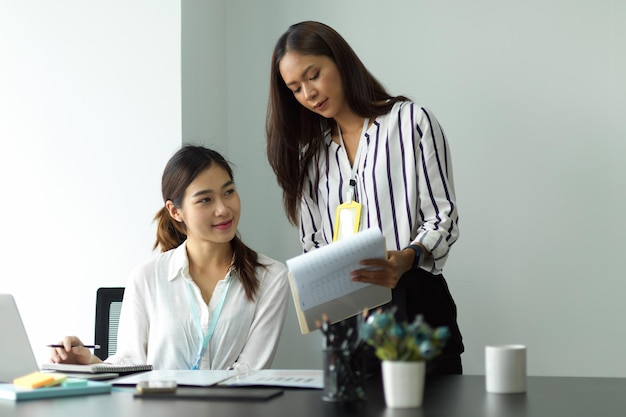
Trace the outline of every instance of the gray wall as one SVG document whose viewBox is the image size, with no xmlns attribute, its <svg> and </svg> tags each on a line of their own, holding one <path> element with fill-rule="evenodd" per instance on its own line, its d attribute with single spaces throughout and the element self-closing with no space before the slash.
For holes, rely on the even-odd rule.
<svg viewBox="0 0 626 417">
<path fill-rule="evenodd" d="M 100 2 L 26 0 L 0 3 L 0 172 L 4 245 L 0 254 L 3 270 L 0 291 L 15 293 L 39 360 L 47 358 L 45 343 L 71 332 L 89 339 L 93 333 L 93 302 L 96 287 L 123 284 L 130 268 L 148 257 L 153 239 L 152 215 L 160 203 L 158 179 L 165 161 L 182 142 L 201 142 L 225 152 L 234 163 L 245 210 L 240 232 L 251 247 L 283 261 L 300 253 L 296 233 L 283 216 L 280 194 L 264 155 L 264 125 L 271 50 L 277 37 L 292 23 L 309 18 L 329 23 L 345 36 L 371 70 L 393 93 L 409 95 L 435 112 L 447 132 L 452 147 L 462 231 L 445 273 L 457 302 L 467 348 L 463 363 L 468 374 L 483 373 L 483 346 L 494 342 L 526 343 L 529 347 L 529 373 L 536 375 L 626 376 L 626 364 L 619 359 L 626 346 L 623 331 L 625 276 L 621 258 L 625 205 L 621 183 L 625 177 L 626 49 L 626 4 L 617 0 L 508 2 L 327 0 L 313 2 L 266 0 L 161 1 L 135 0 Z M 275 367 L 320 367 L 320 335 L 300 335 L 291 309 Z"/>
<path fill-rule="evenodd" d="M 203 144 L 226 154 L 228 150 L 228 125 L 226 121 L 228 108 L 226 55 L 227 47 L 225 36 L 226 20 L 224 3 L 220 1 L 192 0 L 181 1 L 182 22 L 181 27 L 181 47 L 182 105 L 182 131 L 183 143 Z"/>
<path fill-rule="evenodd" d="M 626 288 L 622 258 L 625 203 L 621 183 L 626 176 L 626 122 L 626 4 L 617 0 L 581 1 L 531 0 L 525 2 L 393 0 L 386 2 L 356 0 L 284 1 L 229 0 L 211 2 L 215 10 L 199 9 L 207 15 L 207 25 L 226 16 L 221 35 L 225 49 L 217 45 L 215 60 L 226 58 L 220 71 L 226 78 L 201 75 L 189 80 L 188 63 L 183 59 L 183 85 L 201 90 L 226 84 L 225 99 L 229 158 L 237 165 L 237 177 L 245 211 L 240 229 L 245 240 L 258 250 L 283 261 L 299 253 L 297 233 L 284 218 L 279 191 L 264 155 L 264 126 L 271 50 L 278 36 L 293 22 L 312 19 L 330 24 L 346 37 L 368 67 L 393 93 L 407 95 L 433 110 L 446 130 L 452 148 L 462 236 L 453 249 L 445 274 L 459 307 L 459 320 L 466 340 L 465 373 L 482 374 L 484 345 L 495 343 L 526 343 L 529 348 L 529 374 L 538 375 L 626 376 L 626 363 L 619 359 L 626 346 L 621 324 L 626 311 L 622 298 Z M 319 334 L 301 336 L 291 309 L 275 367 L 317 367 L 321 364 Z M 214 38 L 183 38 L 183 50 L 205 50 Z M 183 2 L 183 27 L 197 19 L 192 2 Z M 184 119 L 184 131 L 202 132 L 204 127 L 186 125 L 192 121 Z M 211 107 L 201 105 L 195 111 L 211 112 Z M 213 143 L 210 128 L 206 130 L 207 144 Z"/>
</svg>

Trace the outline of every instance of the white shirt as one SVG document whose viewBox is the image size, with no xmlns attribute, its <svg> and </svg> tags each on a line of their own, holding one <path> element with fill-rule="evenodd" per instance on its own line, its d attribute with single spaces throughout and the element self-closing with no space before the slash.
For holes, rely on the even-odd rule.
<svg viewBox="0 0 626 417">
<path fill-rule="evenodd" d="M 362 204 L 360 231 L 372 227 L 379 227 L 385 237 L 387 250 L 400 250 L 413 242 L 420 242 L 434 255 L 422 263 L 421 267 L 435 274 L 441 273 L 451 246 L 459 236 L 457 211 L 450 151 L 443 131 L 435 117 L 430 111 L 411 102 L 398 102 L 388 114 L 377 117 L 362 139 L 366 148 L 358 162 L 356 178 L 355 200 Z M 326 140 L 326 148 L 320 151 L 319 165 L 320 181 L 314 186 L 314 167 L 310 167 L 304 190 L 301 208 L 301 241 L 305 252 L 332 242 L 336 210 L 337 206 L 344 202 L 352 170 L 350 162 L 344 148 L 332 140 L 329 131 Z"/>
<path fill-rule="evenodd" d="M 286 266 L 266 256 L 259 254 L 258 261 L 267 268 L 258 267 L 256 275 L 259 281 L 259 290 L 253 302 L 248 300 L 236 272 L 232 269 L 225 278 L 217 283 L 208 306 L 203 300 L 199 289 L 190 277 L 185 241 L 177 248 L 160 254 L 132 271 L 126 287 L 120 315 L 117 352 L 105 361 L 116 364 L 152 364 L 154 369 L 176 370 L 191 369 L 197 358 L 203 341 L 198 332 L 197 323 L 201 323 L 202 331 L 206 334 L 212 316 L 223 295 L 228 276 L 232 278 L 215 330 L 200 365 L 200 369 L 226 369 L 244 364 L 250 369 L 269 368 L 275 355 L 286 314 L 289 292 Z M 191 302 L 195 304 L 195 311 L 200 312 L 200 321 L 193 321 Z"/>
</svg>

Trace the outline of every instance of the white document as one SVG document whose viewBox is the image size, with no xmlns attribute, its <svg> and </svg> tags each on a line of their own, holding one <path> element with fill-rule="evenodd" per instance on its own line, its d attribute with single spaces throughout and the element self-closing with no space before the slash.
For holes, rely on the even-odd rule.
<svg viewBox="0 0 626 417">
<path fill-rule="evenodd" d="M 295 369 L 264 369 L 252 371 L 246 374 L 236 376 L 220 383 L 219 385 L 230 386 L 266 386 L 323 389 L 324 385 L 323 378 L 323 370 Z"/>
<path fill-rule="evenodd" d="M 351 281 L 350 272 L 363 267 L 359 263 L 362 259 L 386 258 L 386 247 L 384 238 L 379 228 L 371 228 L 285 261 L 289 270 L 289 279 L 300 326 L 303 334 L 316 329 L 315 321 L 322 319 L 322 315 L 327 315 L 332 324 L 358 314 L 365 309 L 370 309 L 391 301 L 391 290 L 385 287 Z"/>
<path fill-rule="evenodd" d="M 109 381 L 113 386 L 133 386 L 142 381 L 150 381 L 163 380 L 174 381 L 180 386 L 189 386 L 206 387 L 215 385 L 233 376 L 236 371 L 218 370 L 154 370 L 146 372 L 134 374 L 122 377 Z"/>
</svg>

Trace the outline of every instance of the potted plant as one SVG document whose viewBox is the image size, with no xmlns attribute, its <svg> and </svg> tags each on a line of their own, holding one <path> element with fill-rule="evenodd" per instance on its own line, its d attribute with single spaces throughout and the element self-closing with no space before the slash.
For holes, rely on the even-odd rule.
<svg viewBox="0 0 626 417">
<path fill-rule="evenodd" d="M 397 408 L 418 407 L 422 404 L 426 362 L 440 355 L 450 335 L 449 329 L 445 326 L 434 328 L 424 321 L 423 316 L 417 316 L 413 322 L 397 322 L 395 318 L 395 307 L 385 311 L 380 309 L 370 315 L 363 321 L 361 329 L 361 336 L 364 341 L 375 349 L 375 354 L 382 362 L 382 371 L 385 400 L 388 407 Z"/>
</svg>

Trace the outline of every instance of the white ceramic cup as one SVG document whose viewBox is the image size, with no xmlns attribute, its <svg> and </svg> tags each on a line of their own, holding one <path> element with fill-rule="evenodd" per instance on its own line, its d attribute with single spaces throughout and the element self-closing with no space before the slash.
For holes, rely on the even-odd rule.
<svg viewBox="0 0 626 417">
<path fill-rule="evenodd" d="M 526 390 L 526 346 L 522 345 L 494 345 L 485 347 L 485 371 L 486 391 L 492 393 L 524 393 Z"/>
</svg>

